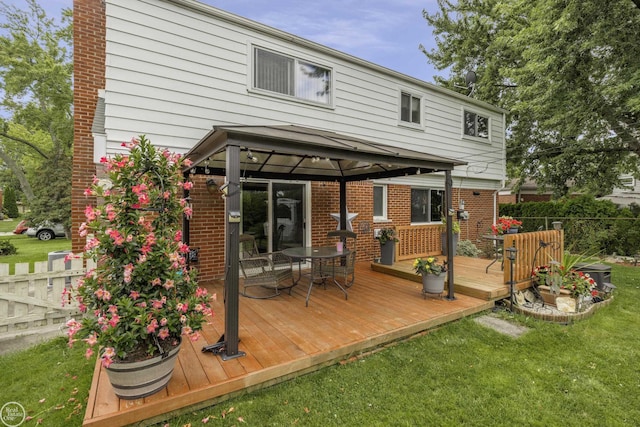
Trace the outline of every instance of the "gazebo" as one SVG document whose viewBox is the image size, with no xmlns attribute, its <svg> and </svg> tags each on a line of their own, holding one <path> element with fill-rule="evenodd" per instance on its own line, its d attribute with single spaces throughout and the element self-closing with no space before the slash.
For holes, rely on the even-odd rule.
<svg viewBox="0 0 640 427">
<path fill-rule="evenodd" d="M 448 282 L 453 283 L 454 274 L 452 234 L 452 179 L 451 172 L 455 166 L 466 165 L 463 161 L 392 146 L 329 131 L 291 125 L 247 126 L 225 126 L 216 126 L 185 155 L 193 162 L 191 167 L 184 170 L 184 175 L 199 174 L 226 177 L 220 187 L 226 197 L 225 210 L 226 234 L 225 249 L 225 332 L 216 345 L 223 360 L 239 357 L 244 354 L 238 350 L 239 334 L 239 266 L 240 188 L 241 172 L 243 177 L 287 180 L 338 181 L 340 190 L 340 229 L 346 229 L 347 210 L 346 203 L 346 182 L 414 175 L 425 173 L 444 172 L 445 177 L 447 240 Z M 189 221 L 184 222 L 184 240 L 189 243 Z M 453 286 L 449 286 L 447 299 L 454 300 Z"/>
</svg>

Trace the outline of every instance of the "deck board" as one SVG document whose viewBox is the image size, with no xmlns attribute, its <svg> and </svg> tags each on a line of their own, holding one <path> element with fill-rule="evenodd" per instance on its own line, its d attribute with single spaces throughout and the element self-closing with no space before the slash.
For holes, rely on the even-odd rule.
<svg viewBox="0 0 640 427">
<path fill-rule="evenodd" d="M 129 401 L 117 399 L 103 370 L 97 363 L 95 370 L 84 421 L 85 426 L 120 426 L 134 423 L 142 425 L 160 421 L 173 414 L 195 409 L 219 402 L 238 392 L 268 386 L 340 361 L 351 356 L 493 307 L 493 299 L 508 295 L 499 266 L 485 273 L 484 269 L 489 261 L 456 257 L 455 281 L 456 299 L 452 301 L 434 295 L 424 298 L 409 261 L 397 263 L 393 266 L 404 278 L 374 271 L 370 263 L 358 263 L 356 267 L 356 282 L 348 291 L 348 300 L 335 285 L 314 286 L 308 307 L 304 307 L 308 286 L 302 283 L 292 289 L 291 295 L 287 292 L 267 301 L 240 297 L 239 350 L 245 352 L 245 356 L 225 361 L 209 352 L 202 353 L 202 347 L 216 342 L 224 331 L 224 308 L 222 283 L 206 284 L 210 291 L 218 294 L 219 298 L 212 304 L 215 314 L 204 327 L 199 341 L 184 340 L 171 381 L 165 389 L 147 398 Z"/>
</svg>

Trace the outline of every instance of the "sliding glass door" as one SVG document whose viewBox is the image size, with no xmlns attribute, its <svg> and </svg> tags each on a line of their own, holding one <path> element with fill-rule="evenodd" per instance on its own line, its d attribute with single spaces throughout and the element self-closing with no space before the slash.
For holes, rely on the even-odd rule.
<svg viewBox="0 0 640 427">
<path fill-rule="evenodd" d="M 255 182 L 247 181 L 242 184 L 242 213 L 241 232 L 254 236 L 259 252 L 279 251 L 288 247 L 304 246 L 306 237 L 306 184 L 283 182 Z"/>
</svg>

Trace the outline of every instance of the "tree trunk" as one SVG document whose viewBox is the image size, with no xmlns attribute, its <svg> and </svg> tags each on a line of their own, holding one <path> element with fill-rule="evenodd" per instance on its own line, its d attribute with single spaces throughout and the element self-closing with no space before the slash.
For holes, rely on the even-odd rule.
<svg viewBox="0 0 640 427">
<path fill-rule="evenodd" d="M 21 189 L 27 200 L 29 202 L 33 201 L 35 197 L 32 189 L 25 175 L 20 166 L 16 163 L 14 159 L 10 156 L 0 147 L 0 157 L 4 162 L 13 172 L 20 183 Z"/>
</svg>

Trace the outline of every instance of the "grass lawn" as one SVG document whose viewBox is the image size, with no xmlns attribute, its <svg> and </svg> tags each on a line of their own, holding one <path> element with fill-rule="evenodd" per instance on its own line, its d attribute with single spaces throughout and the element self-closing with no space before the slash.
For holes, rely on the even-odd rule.
<svg viewBox="0 0 640 427">
<path fill-rule="evenodd" d="M 20 221 L 22 220 L 22 218 L 19 218 L 15 219 L 10 219 L 0 220 L 0 232 L 12 232 Z"/>
<path fill-rule="evenodd" d="M 503 426 L 524 425 L 547 426 L 636 426 L 640 417 L 640 370 L 637 365 L 640 354 L 640 268 L 615 265 L 612 270 L 613 281 L 618 288 L 613 303 L 597 312 L 590 318 L 569 326 L 552 324 L 505 312 L 499 315 L 530 328 L 529 333 L 515 339 L 481 326 L 469 318 L 446 325 L 426 335 L 399 344 L 353 362 L 334 366 L 260 391 L 245 394 L 218 405 L 171 418 L 158 426 L 210 425 L 217 426 L 276 426 L 293 425 L 316 426 Z M 32 417 L 43 420 L 43 425 L 81 426 L 94 361 L 84 360 L 82 345 L 69 350 L 63 339 L 58 339 L 29 350 L 0 357 L 2 400 L 20 402 Z"/>
<path fill-rule="evenodd" d="M 43 241 L 23 235 L 12 235 L 0 236 L 0 240 L 8 240 L 16 247 L 17 253 L 13 255 L 0 256 L 0 263 L 10 264 L 10 274 L 14 274 L 14 267 L 16 263 L 30 263 L 30 272 L 34 271 L 34 262 L 41 261 L 47 261 L 49 252 L 71 249 L 71 239 L 58 238 L 47 241 Z"/>
</svg>

